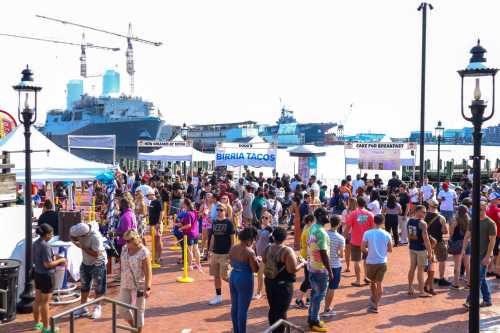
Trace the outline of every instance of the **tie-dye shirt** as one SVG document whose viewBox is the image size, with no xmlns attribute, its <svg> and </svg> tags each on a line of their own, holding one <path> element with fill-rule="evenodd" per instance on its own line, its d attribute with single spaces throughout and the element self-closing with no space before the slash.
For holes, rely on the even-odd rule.
<svg viewBox="0 0 500 333">
<path fill-rule="evenodd" d="M 327 233 L 322 225 L 315 223 L 310 227 L 309 231 L 309 235 L 307 243 L 308 265 L 308 271 L 316 273 L 327 273 L 327 270 L 321 259 L 320 250 L 325 250 L 329 257 L 330 241 Z"/>
</svg>

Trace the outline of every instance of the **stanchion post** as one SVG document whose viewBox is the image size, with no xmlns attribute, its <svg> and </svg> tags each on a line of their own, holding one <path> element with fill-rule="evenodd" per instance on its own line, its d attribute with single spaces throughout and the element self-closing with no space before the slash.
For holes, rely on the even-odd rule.
<svg viewBox="0 0 500 333">
<path fill-rule="evenodd" d="M 188 274 L 188 252 L 187 235 L 184 235 L 183 238 L 183 276 L 176 279 L 177 282 L 184 283 L 189 283 L 194 282 L 194 279 L 189 277 Z"/>
<path fill-rule="evenodd" d="M 156 255 L 156 250 L 155 231 L 155 226 L 153 225 L 151 225 L 151 229 L 152 247 L 152 267 L 153 269 L 157 269 L 161 267 L 161 265 L 155 261 Z"/>
</svg>

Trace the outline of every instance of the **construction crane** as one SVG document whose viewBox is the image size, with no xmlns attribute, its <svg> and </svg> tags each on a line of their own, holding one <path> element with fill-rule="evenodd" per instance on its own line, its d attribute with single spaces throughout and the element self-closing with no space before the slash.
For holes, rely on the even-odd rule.
<svg viewBox="0 0 500 333">
<path fill-rule="evenodd" d="M 351 103 L 349 106 L 348 110 L 344 115 L 344 117 L 342 121 L 340 121 L 337 127 L 337 137 L 341 140 L 345 139 L 344 138 L 345 133 L 344 132 L 344 126 L 346 122 L 352 113 L 354 111 L 352 111 L 354 104 L 355 103 Z"/>
<path fill-rule="evenodd" d="M 85 34 L 82 34 L 82 42 L 80 43 L 69 42 L 50 39 L 38 37 L 34 37 L 21 35 L 12 34 L 0 33 L 0 36 L 25 39 L 45 42 L 49 42 L 59 44 L 74 46 L 81 46 L 80 65 L 80 75 L 85 78 L 90 77 L 94 77 L 95 75 L 91 76 L 87 76 L 87 65 L 86 48 L 93 48 L 101 50 L 110 51 L 119 51 L 120 48 L 101 46 L 90 43 L 86 43 L 85 38 Z"/>
<path fill-rule="evenodd" d="M 77 23 L 55 18 L 53 18 L 41 15 L 36 15 L 36 17 L 43 19 L 61 23 L 99 32 L 112 35 L 116 37 L 125 38 L 127 39 L 127 49 L 125 54 L 126 58 L 126 70 L 130 77 L 130 92 L 132 96 L 134 93 L 134 79 L 135 71 L 134 62 L 132 41 L 138 42 L 154 46 L 161 46 L 163 42 L 156 42 L 140 38 L 132 35 L 132 24 L 129 22 L 128 33 L 129 34 L 125 35 L 109 31 L 102 29 L 93 27 Z"/>
</svg>

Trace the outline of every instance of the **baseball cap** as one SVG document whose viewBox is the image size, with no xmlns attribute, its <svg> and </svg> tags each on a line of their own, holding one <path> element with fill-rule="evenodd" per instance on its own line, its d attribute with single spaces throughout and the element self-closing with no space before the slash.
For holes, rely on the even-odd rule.
<svg viewBox="0 0 500 333">
<path fill-rule="evenodd" d="M 147 192 L 147 195 L 155 195 L 155 191 L 153 189 L 149 189 Z"/>
<path fill-rule="evenodd" d="M 496 192 L 492 192 L 489 196 L 489 200 L 491 201 L 493 200 L 500 199 L 500 193 Z"/>
<path fill-rule="evenodd" d="M 449 189 L 449 184 L 447 183 L 443 183 L 442 186 L 443 189 L 445 190 Z"/>
<path fill-rule="evenodd" d="M 81 237 L 89 233 L 90 229 L 90 225 L 82 222 L 75 225 L 70 228 L 70 235 L 73 237 Z"/>
</svg>

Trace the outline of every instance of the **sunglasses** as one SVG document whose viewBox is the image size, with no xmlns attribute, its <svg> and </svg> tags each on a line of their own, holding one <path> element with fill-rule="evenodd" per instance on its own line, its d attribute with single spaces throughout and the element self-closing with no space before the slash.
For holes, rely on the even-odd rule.
<svg viewBox="0 0 500 333">
<path fill-rule="evenodd" d="M 263 216 L 262 219 L 267 220 L 271 219 L 267 216 Z"/>
<path fill-rule="evenodd" d="M 133 242 L 133 239 L 130 239 L 126 240 L 127 243 L 129 243 Z"/>
<path fill-rule="evenodd" d="M 216 209 L 217 212 L 222 212 L 225 210 L 223 209 Z"/>
</svg>

